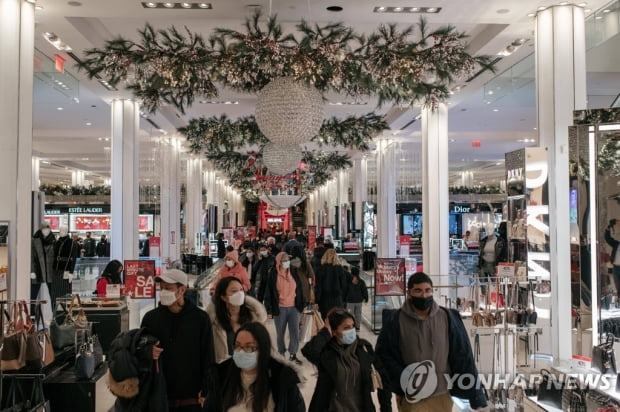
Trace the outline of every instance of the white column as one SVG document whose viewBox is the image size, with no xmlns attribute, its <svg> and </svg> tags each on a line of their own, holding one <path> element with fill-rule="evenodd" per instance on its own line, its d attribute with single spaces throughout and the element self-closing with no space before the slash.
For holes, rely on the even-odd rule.
<svg viewBox="0 0 620 412">
<path fill-rule="evenodd" d="M 554 212 L 549 214 L 550 228 L 550 236 L 552 299 L 553 316 L 551 337 L 558 337 L 552 340 L 552 355 L 559 364 L 567 364 L 572 356 L 571 345 L 565 343 L 571 341 L 571 302 L 570 273 L 570 255 L 569 210 L 567 206 L 569 197 L 568 126 L 572 125 L 573 110 L 587 109 L 586 96 L 586 71 L 585 26 L 583 9 L 573 5 L 554 6 L 537 13 L 536 22 L 536 78 L 539 145 L 548 148 L 549 169 L 549 208 Z"/>
<path fill-rule="evenodd" d="M 342 226 L 342 221 L 341 217 L 343 213 L 341 209 L 347 207 L 349 203 L 348 188 L 349 187 L 348 182 L 348 174 L 349 174 L 347 170 L 341 170 L 338 174 L 337 183 L 338 197 L 339 215 L 336 222 L 338 229 L 338 233 L 342 239 L 346 234 L 345 232 L 346 228 Z"/>
<path fill-rule="evenodd" d="M 179 146 L 175 144 L 170 146 L 164 146 L 162 150 L 162 157 L 163 169 L 160 174 L 161 230 L 161 252 L 164 259 L 168 258 L 171 262 L 180 258 L 180 184 L 179 173 L 180 175 L 179 152 Z"/>
<path fill-rule="evenodd" d="M 139 120 L 139 104 L 133 100 L 117 99 L 112 102 L 111 116 L 112 120 L 111 174 L 111 258 L 122 260 L 138 259 L 138 255 L 139 171 L 139 138 L 138 134 Z"/>
<path fill-rule="evenodd" d="M 363 219 L 362 212 L 362 204 L 367 198 L 367 159 L 365 155 L 354 160 L 353 172 L 351 176 L 353 191 L 353 199 L 355 203 L 355 208 L 354 213 L 356 230 L 363 230 L 362 219 Z"/>
<path fill-rule="evenodd" d="M 422 178 L 423 244 L 423 264 L 424 270 L 433 280 L 434 284 L 447 284 L 449 272 L 449 226 L 448 131 L 448 110 L 445 104 L 441 103 L 434 109 L 427 107 L 422 108 Z"/>
<path fill-rule="evenodd" d="M 85 172 L 83 171 L 77 170 L 73 170 L 72 173 L 72 186 L 83 186 L 85 185 L 85 181 L 84 176 L 85 178 Z"/>
<path fill-rule="evenodd" d="M 200 252 L 201 245 L 195 243 L 198 235 L 201 231 L 202 192 L 202 163 L 201 159 L 190 157 L 187 161 L 187 188 L 185 210 L 186 234 L 189 247 L 196 252 Z"/>
<path fill-rule="evenodd" d="M 388 140 L 380 140 L 377 146 L 378 153 L 377 162 L 377 180 L 378 184 L 377 207 L 377 224 L 378 228 L 377 251 L 377 257 L 382 258 L 392 258 L 396 257 L 396 196 L 395 183 L 396 177 L 394 153 L 394 145 Z"/>
<path fill-rule="evenodd" d="M 31 238 L 34 231 L 31 224 L 32 152 L 33 60 L 34 50 L 34 5 L 21 0 L 2 0 L 0 4 L 0 122 L 0 148 L 0 173 L 2 177 L 0 181 L 0 220 L 10 222 L 9 243 L 9 299 L 30 299 L 30 278 Z"/>
<path fill-rule="evenodd" d="M 466 187 L 473 187 L 474 185 L 474 176 L 473 171 L 463 171 L 459 174 L 461 174 L 461 186 Z"/>
<path fill-rule="evenodd" d="M 39 190 L 40 184 L 40 163 L 41 161 L 39 157 L 33 156 L 32 159 L 32 190 L 37 191 Z"/>
</svg>

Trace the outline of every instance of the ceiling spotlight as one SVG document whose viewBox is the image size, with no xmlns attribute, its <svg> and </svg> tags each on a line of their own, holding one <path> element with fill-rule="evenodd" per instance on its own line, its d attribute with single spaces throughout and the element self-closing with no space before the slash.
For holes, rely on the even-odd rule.
<svg viewBox="0 0 620 412">
<path fill-rule="evenodd" d="M 57 107 L 58 112 L 59 111 L 62 111 L 63 109 L 63 107 Z"/>
<path fill-rule="evenodd" d="M 325 9 L 332 12 L 339 12 L 343 10 L 344 9 L 340 6 L 330 6 Z"/>
<path fill-rule="evenodd" d="M 527 16 L 530 17 L 534 17 L 537 15 L 534 13 L 528 13 Z"/>
<path fill-rule="evenodd" d="M 419 12 L 420 10 L 420 8 L 418 7 L 412 7 L 408 10 L 411 12 Z"/>
<path fill-rule="evenodd" d="M 199 3 L 198 6 L 200 8 L 206 9 L 210 9 L 211 8 L 211 4 L 209 3 Z"/>
<path fill-rule="evenodd" d="M 92 123 L 90 122 L 86 122 L 86 126 L 92 126 Z"/>
<path fill-rule="evenodd" d="M 186 8 L 190 8 L 193 6 L 189 3 L 181 3 L 181 7 Z"/>
<path fill-rule="evenodd" d="M 176 4 L 172 3 L 166 2 L 168 3 L 163 3 L 163 6 L 167 8 L 173 8 L 175 5 Z"/>
<path fill-rule="evenodd" d="M 585 7 L 587 4 L 587 2 L 582 2 L 578 4 L 578 6 L 583 7 Z"/>
<path fill-rule="evenodd" d="M 438 9 L 434 7 L 430 7 L 425 10 L 429 13 L 434 13 L 438 11 Z"/>
<path fill-rule="evenodd" d="M 377 12 L 384 12 L 386 9 L 387 8 L 382 6 L 380 7 L 376 7 L 374 11 Z"/>
<path fill-rule="evenodd" d="M 393 11 L 395 12 L 399 12 L 403 11 L 403 8 L 401 7 L 394 7 Z"/>
<path fill-rule="evenodd" d="M 499 112 L 499 109 L 495 108 L 494 107 L 493 112 Z"/>
<path fill-rule="evenodd" d="M 157 4 L 152 2 L 151 2 L 144 3 L 144 6 L 150 8 L 154 8 L 158 5 Z"/>
<path fill-rule="evenodd" d="M 604 12 L 602 13 L 608 13 L 612 10 L 608 9 L 606 9 L 602 11 Z"/>
<path fill-rule="evenodd" d="M 538 11 L 542 11 L 546 10 L 547 7 L 545 6 L 541 6 L 537 8 Z"/>
<path fill-rule="evenodd" d="M 559 5 L 563 6 L 568 5 L 568 2 L 564 1 L 562 2 L 560 2 Z"/>
</svg>

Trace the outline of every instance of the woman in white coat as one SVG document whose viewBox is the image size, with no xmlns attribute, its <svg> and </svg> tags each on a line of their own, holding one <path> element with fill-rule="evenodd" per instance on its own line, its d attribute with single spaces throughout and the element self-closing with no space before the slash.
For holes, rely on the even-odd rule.
<svg viewBox="0 0 620 412">
<path fill-rule="evenodd" d="M 217 363 L 221 363 L 232 356 L 234 349 L 234 342 L 235 334 L 240 327 L 249 322 L 259 322 L 264 324 L 267 319 L 267 314 L 264 306 L 257 300 L 249 296 L 245 295 L 242 283 L 237 278 L 231 276 L 220 279 L 218 283 L 211 301 L 206 309 L 212 323 L 215 358 Z"/>
</svg>

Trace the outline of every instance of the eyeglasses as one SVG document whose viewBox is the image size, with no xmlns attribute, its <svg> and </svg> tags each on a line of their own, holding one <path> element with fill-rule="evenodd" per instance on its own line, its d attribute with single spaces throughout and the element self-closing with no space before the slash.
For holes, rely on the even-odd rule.
<svg viewBox="0 0 620 412">
<path fill-rule="evenodd" d="M 247 353 L 252 353 L 257 351 L 258 349 L 258 347 L 253 345 L 241 346 L 236 344 L 234 347 L 234 350 L 237 351 L 243 351 Z"/>
<path fill-rule="evenodd" d="M 424 289 L 416 288 L 412 288 L 411 291 L 411 295 L 413 296 L 432 295 L 433 293 L 433 289 L 431 288 Z"/>
</svg>

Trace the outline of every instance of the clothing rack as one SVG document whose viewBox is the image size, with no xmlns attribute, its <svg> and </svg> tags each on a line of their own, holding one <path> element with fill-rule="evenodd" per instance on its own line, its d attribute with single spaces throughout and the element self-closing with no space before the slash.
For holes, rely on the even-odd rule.
<svg viewBox="0 0 620 412">
<path fill-rule="evenodd" d="M 20 302 L 33 303 L 38 303 L 45 304 L 49 302 L 46 300 L 40 300 L 20 299 L 14 299 L 12 300 L 0 300 L 0 304 L 7 304 Z"/>
</svg>

